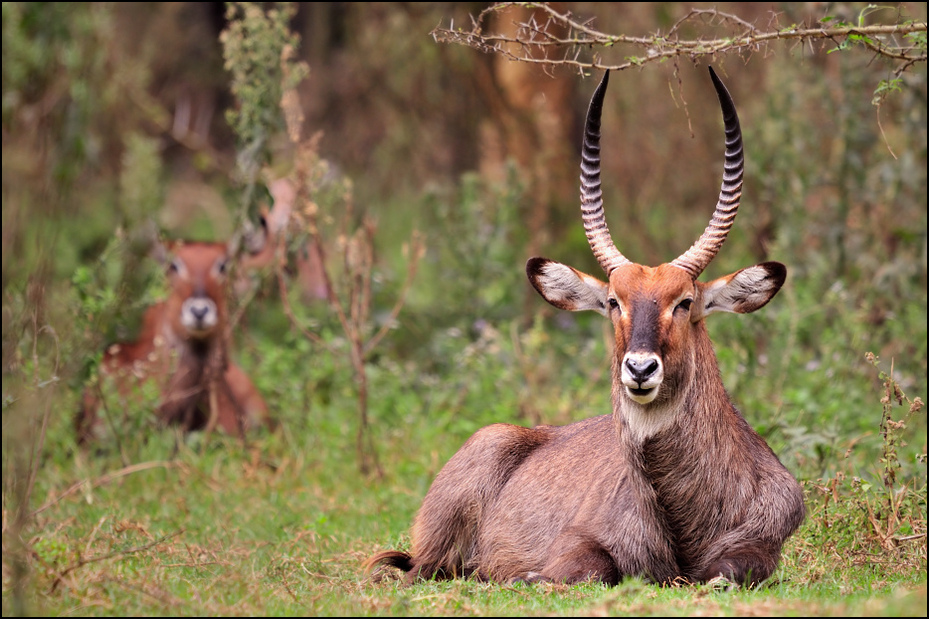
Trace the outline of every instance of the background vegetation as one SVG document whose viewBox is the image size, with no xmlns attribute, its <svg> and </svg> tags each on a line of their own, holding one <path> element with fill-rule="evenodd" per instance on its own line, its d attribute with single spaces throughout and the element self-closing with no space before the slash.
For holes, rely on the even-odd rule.
<svg viewBox="0 0 929 619">
<path fill-rule="evenodd" d="M 927 321 L 926 62 L 916 63 L 894 80 L 893 66 L 859 46 L 777 43 L 746 57 L 684 58 L 614 74 L 604 116 L 605 199 L 614 238 L 629 258 L 655 265 L 681 253 L 703 230 L 718 192 L 723 134 L 706 64 L 719 70 L 738 105 L 747 151 L 745 192 L 738 224 L 705 279 L 769 258 L 788 264 L 788 283 L 776 299 L 756 315 L 709 318 L 724 381 L 741 410 L 806 487 L 809 518 L 790 541 L 773 582 L 752 592 L 699 586 L 659 589 L 634 580 L 617 587 L 498 586 L 458 581 L 399 589 L 392 579 L 371 583 L 359 571 L 362 560 L 381 548 L 406 546 L 411 519 L 437 471 L 473 431 L 491 422 L 562 423 L 609 411 L 608 341 L 600 317 L 558 313 L 530 290 L 522 265 L 538 254 L 599 274 L 583 235 L 576 201 L 580 126 L 595 81 L 567 69 L 550 71 L 433 40 L 435 25 L 469 25 L 483 3 L 300 3 L 276 7 L 211 3 L 3 3 L 3 244 L 3 614 L 428 614 L 803 615 L 924 614 L 926 606 L 926 443 Z M 106 343 L 133 336 L 143 308 L 163 293 L 159 273 L 140 240 L 152 221 L 166 236 L 226 239 L 270 203 L 267 182 L 287 174 L 305 190 L 287 229 L 287 269 L 256 274 L 235 290 L 235 356 L 263 393 L 281 426 L 243 445 L 233 437 L 193 435 L 183 440 L 154 427 L 150 403 L 132 407 L 116 441 L 84 453 L 75 444 L 71 418 Z M 825 16 L 852 23 L 926 22 L 926 3 L 726 3 L 718 8 L 771 31 Z M 643 35 L 668 29 L 700 3 L 567 3 L 557 5 L 609 32 Z M 325 247 L 332 291 L 299 258 L 315 243 Z M 694 36 L 726 36 L 725 24 L 709 18 L 688 25 Z"/>
</svg>

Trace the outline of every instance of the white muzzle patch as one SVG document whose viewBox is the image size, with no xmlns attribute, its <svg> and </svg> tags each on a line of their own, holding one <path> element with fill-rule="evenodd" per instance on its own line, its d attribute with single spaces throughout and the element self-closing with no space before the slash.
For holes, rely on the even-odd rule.
<svg viewBox="0 0 929 619">
<path fill-rule="evenodd" d="M 663 380 L 663 365 L 660 358 L 652 353 L 627 353 L 623 359 L 621 371 L 621 380 L 630 399 L 640 404 L 647 404 L 651 402 L 657 397 L 660 386 Z"/>
<path fill-rule="evenodd" d="M 181 323 L 191 337 L 203 337 L 211 333 L 218 323 L 218 314 L 215 302 L 207 297 L 190 297 L 183 303 L 181 311 Z"/>
</svg>

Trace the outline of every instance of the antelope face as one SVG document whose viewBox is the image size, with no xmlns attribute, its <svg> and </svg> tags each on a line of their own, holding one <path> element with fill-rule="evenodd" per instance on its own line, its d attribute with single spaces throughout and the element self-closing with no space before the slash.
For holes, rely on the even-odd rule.
<svg viewBox="0 0 929 619">
<path fill-rule="evenodd" d="M 682 270 L 666 266 L 654 268 L 629 263 L 616 269 L 611 273 L 606 302 L 608 316 L 614 327 L 617 380 L 623 385 L 625 395 L 639 404 L 648 404 L 657 399 L 664 400 L 671 390 L 661 389 L 666 376 L 675 377 L 686 371 L 686 352 L 692 328 L 691 313 L 696 295 L 695 283 Z"/>
<path fill-rule="evenodd" d="M 167 304 L 173 330 L 178 335 L 186 339 L 203 340 L 212 337 L 225 319 L 225 277 L 229 261 L 227 246 L 221 243 L 186 243 L 177 245 L 170 250 L 171 256 L 167 269 L 170 288 L 170 294 Z"/>
<path fill-rule="evenodd" d="M 620 388 L 625 397 L 641 405 L 665 403 L 679 395 L 682 385 L 693 379 L 693 357 L 697 346 L 709 341 L 702 319 L 715 312 L 750 313 L 764 306 L 780 289 L 786 279 L 786 268 L 779 262 L 765 262 L 706 283 L 696 281 L 684 270 L 671 263 L 652 268 L 629 262 L 615 268 L 610 274 L 609 284 L 569 266 L 543 258 L 531 258 L 527 264 L 527 276 L 540 295 L 555 307 L 570 311 L 593 310 L 611 319 L 614 331 L 614 386 Z"/>
</svg>

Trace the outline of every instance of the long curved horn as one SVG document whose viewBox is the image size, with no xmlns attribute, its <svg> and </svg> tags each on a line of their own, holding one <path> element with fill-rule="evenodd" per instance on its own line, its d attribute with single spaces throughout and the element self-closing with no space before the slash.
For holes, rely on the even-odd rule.
<svg viewBox="0 0 929 619">
<path fill-rule="evenodd" d="M 600 174 L 600 130 L 603 101 L 610 72 L 606 71 L 591 100 L 587 116 L 582 151 L 580 196 L 582 216 L 586 235 L 592 252 L 607 275 L 619 265 L 630 262 L 618 251 L 613 242 L 604 216 Z"/>
<path fill-rule="evenodd" d="M 709 71 L 718 95 L 723 115 L 726 138 L 725 165 L 723 179 L 717 205 L 712 218 L 702 235 L 686 252 L 676 259 L 671 264 L 685 270 L 696 280 L 716 255 L 726 239 L 735 219 L 741 197 L 744 166 L 744 156 L 741 130 L 735 106 L 725 86 L 710 66 Z"/>
</svg>

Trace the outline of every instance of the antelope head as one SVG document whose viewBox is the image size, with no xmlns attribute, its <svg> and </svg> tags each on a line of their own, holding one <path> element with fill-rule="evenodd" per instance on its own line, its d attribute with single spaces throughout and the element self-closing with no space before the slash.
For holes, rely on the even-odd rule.
<svg viewBox="0 0 929 619">
<path fill-rule="evenodd" d="M 611 319 L 614 331 L 613 388 L 614 409 L 647 416 L 654 412 L 680 410 L 693 388 L 712 383 L 722 388 L 703 318 L 715 312 L 750 313 L 764 306 L 779 290 L 787 277 L 784 265 L 767 261 L 706 283 L 697 280 L 721 248 L 734 221 L 741 196 L 744 163 L 742 138 L 735 106 L 725 86 L 710 67 L 710 73 L 721 105 L 726 137 L 724 174 L 718 200 L 711 222 L 690 249 L 670 262 L 653 268 L 629 261 L 615 246 L 605 220 L 600 179 L 600 121 L 609 72 L 605 73 L 591 100 L 586 121 L 581 163 L 581 209 L 586 235 L 592 251 L 608 279 L 607 283 L 566 265 L 543 258 L 531 258 L 527 264 L 527 277 L 543 298 L 556 307 L 570 311 L 593 310 Z M 703 359 L 713 359 L 713 368 L 703 363 Z"/>
<path fill-rule="evenodd" d="M 229 266 L 231 252 L 227 243 L 175 242 L 161 248 L 159 255 L 167 264 L 167 274 L 170 293 L 166 303 L 166 310 L 172 332 L 183 339 L 195 341 L 204 341 L 221 334 L 216 332 L 226 323 L 226 274 Z"/>
</svg>

